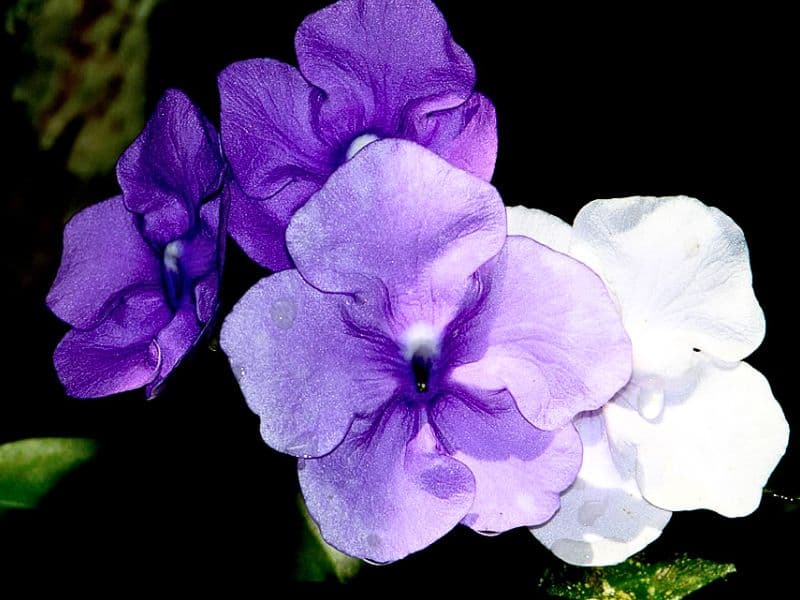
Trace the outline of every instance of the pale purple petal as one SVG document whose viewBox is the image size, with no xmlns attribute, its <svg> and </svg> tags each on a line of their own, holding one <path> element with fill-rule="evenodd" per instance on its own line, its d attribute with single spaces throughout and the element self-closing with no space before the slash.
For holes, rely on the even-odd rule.
<svg viewBox="0 0 800 600">
<path fill-rule="evenodd" d="M 221 132 L 224 149 L 238 182 L 246 194 L 257 199 L 267 198 L 299 182 L 315 182 L 319 186 L 336 166 L 333 150 L 316 135 L 314 124 L 314 108 L 320 101 L 320 92 L 308 84 L 294 67 L 269 59 L 253 59 L 235 63 L 227 67 L 218 77 L 221 102 Z"/>
<path fill-rule="evenodd" d="M 370 132 L 381 137 L 394 136 L 400 127 L 402 117 L 420 103 L 424 103 L 428 112 L 456 107 L 469 97 L 475 80 L 474 67 L 464 50 L 453 42 L 445 20 L 433 3 L 427 0 L 409 2 L 342 0 L 307 17 L 297 31 L 295 43 L 300 69 L 307 79 L 325 92 L 325 100 L 320 107 L 319 127 L 327 139 L 342 141 L 354 133 Z"/>
<path fill-rule="evenodd" d="M 149 288 L 130 293 L 95 329 L 81 330 L 73 329 L 62 339 L 54 354 L 54 362 L 59 377 L 69 395 L 82 398 L 100 397 L 141 387 L 152 381 L 159 372 L 161 361 L 158 345 L 154 341 L 156 334 L 171 318 L 160 290 Z"/>
<path fill-rule="evenodd" d="M 219 139 L 213 127 L 189 98 L 175 89 L 166 92 L 160 100 L 153 115 L 142 132 L 121 157 L 117 166 L 117 174 L 127 208 L 144 216 L 145 232 L 150 240 L 160 243 L 166 243 L 185 234 L 194 222 L 196 211 L 201 202 L 219 188 L 224 164 L 220 154 Z"/>
<path fill-rule="evenodd" d="M 423 114 L 407 122 L 401 137 L 415 141 L 440 155 L 453 165 L 465 170 L 487 181 L 491 180 L 495 165 L 497 152 L 497 128 L 495 108 L 490 100 L 481 94 L 473 93 L 467 101 L 460 106 L 447 110 Z"/>
<path fill-rule="evenodd" d="M 236 242 L 248 256 L 263 267 L 278 271 L 295 267 L 286 247 L 286 229 L 290 220 L 296 209 L 304 203 L 319 187 L 315 182 L 305 181 L 297 181 L 266 200 L 249 197 L 242 191 L 235 182 L 231 182 L 231 212 L 229 222 L 229 232 Z"/>
<path fill-rule="evenodd" d="M 75 327 L 88 328 L 97 324 L 116 304 L 118 295 L 129 288 L 145 285 L 158 285 L 160 281 L 160 270 L 159 259 L 151 248 L 142 238 L 137 227 L 135 216 L 126 210 L 121 197 L 115 197 L 87 208 L 76 214 L 65 227 L 62 259 L 56 279 L 47 297 L 47 304 L 58 317 Z"/>
<path fill-rule="evenodd" d="M 581 463 L 581 444 L 577 433 L 571 424 L 555 432 L 540 431 L 523 418 L 509 394 L 503 392 L 491 395 L 485 395 L 474 405 L 456 398 L 446 401 L 437 410 L 434 422 L 450 454 L 469 468 L 475 477 L 476 483 L 475 501 L 462 522 L 479 532 L 498 533 L 520 526 L 528 526 L 544 522 L 555 513 L 559 506 L 559 494 L 573 482 Z"/>
<path fill-rule="evenodd" d="M 261 417 L 261 431 L 266 443 L 280 451 L 300 456 L 318 456 L 328 453 L 340 443 L 356 414 L 371 411 L 391 397 L 396 384 L 375 358 L 388 351 L 398 352 L 396 348 L 376 347 L 349 327 L 342 317 L 351 301 L 346 296 L 320 293 L 305 282 L 296 270 L 288 270 L 263 279 L 247 292 L 226 319 L 222 328 L 221 345 L 226 353 L 250 408 Z"/>
<path fill-rule="evenodd" d="M 487 353 L 479 361 L 459 366 L 452 377 L 466 385 L 489 390 L 506 389 L 510 391 L 525 418 L 539 428 L 550 430 L 560 428 L 581 411 L 596 409 L 605 403 L 629 380 L 631 372 L 631 348 L 619 315 L 602 281 L 582 263 L 525 237 L 508 237 L 504 257 L 497 261 L 482 317 L 488 321 L 486 332 Z"/>
<path fill-rule="evenodd" d="M 323 189 L 312 197 L 294 216 L 287 231 L 287 244 L 290 253 L 303 277 L 318 289 L 352 294 L 366 302 L 388 301 L 400 329 L 420 320 L 439 327 L 449 321 L 475 271 L 499 251 L 505 241 L 505 211 L 497 191 L 488 183 L 454 167 L 438 156 L 416 144 L 399 140 L 382 140 L 369 145 L 333 174 Z"/>
<path fill-rule="evenodd" d="M 415 435 L 416 418 L 399 407 L 381 418 L 377 431 L 370 421 L 358 420 L 343 443 L 330 454 L 321 458 L 301 461 L 298 466 L 300 483 L 309 513 L 319 525 L 323 537 L 333 546 L 350 555 L 380 563 L 394 561 L 429 545 L 453 528 L 469 510 L 475 491 L 475 480 L 467 467 L 437 450 L 436 440 L 429 425 L 424 425 Z"/>
</svg>

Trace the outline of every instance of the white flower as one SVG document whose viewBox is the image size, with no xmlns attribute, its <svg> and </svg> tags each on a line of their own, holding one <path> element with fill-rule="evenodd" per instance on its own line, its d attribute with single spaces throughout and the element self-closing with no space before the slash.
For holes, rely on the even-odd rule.
<svg viewBox="0 0 800 600">
<path fill-rule="evenodd" d="M 548 523 L 532 529 L 533 534 L 565 562 L 582 565 L 606 565 L 621 562 L 658 537 L 673 511 L 707 508 L 729 517 L 745 516 L 757 509 L 765 483 L 786 448 L 789 426 L 764 377 L 742 360 L 759 346 L 766 330 L 763 314 L 753 292 L 748 252 L 742 231 L 727 215 L 690 197 L 634 197 L 591 202 L 579 212 L 572 227 L 547 213 L 522 207 L 508 208 L 509 235 L 524 235 L 583 261 L 601 276 L 615 299 L 632 342 L 634 371 L 630 383 L 603 408 L 575 420 L 584 444 L 584 462 L 575 484 L 563 494 L 561 509 Z"/>
</svg>

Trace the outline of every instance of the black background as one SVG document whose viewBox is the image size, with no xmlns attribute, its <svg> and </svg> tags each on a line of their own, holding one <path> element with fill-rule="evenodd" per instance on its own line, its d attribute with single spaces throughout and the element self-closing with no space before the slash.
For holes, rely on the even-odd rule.
<svg viewBox="0 0 800 600">
<path fill-rule="evenodd" d="M 743 228 L 750 247 L 755 289 L 767 317 L 767 339 L 748 361 L 766 375 L 791 424 L 799 421 L 790 377 L 796 370 L 790 336 L 795 336 L 795 228 L 792 210 L 796 195 L 789 169 L 795 166 L 797 131 L 789 89 L 797 69 L 790 70 L 787 16 L 731 10 L 710 15 L 667 7 L 644 10 L 567 7 L 561 12 L 516 2 L 471 3 L 438 1 L 456 38 L 477 64 L 478 86 L 497 106 L 500 146 L 494 183 L 507 203 L 539 207 L 570 221 L 580 207 L 591 199 L 632 195 L 689 194 L 725 211 Z M 21 69 L 18 39 L 3 37 L 2 142 L 8 153 L 2 165 L 4 342 L 3 393 L 0 397 L 0 442 L 36 436 L 90 435 L 103 441 L 100 458 L 66 480 L 38 509 L 0 519 L 0 579 L 39 587 L 55 572 L 61 580 L 85 585 L 104 574 L 123 582 L 152 581 L 160 574 L 179 585 L 257 586 L 265 595 L 272 585 L 291 580 L 300 523 L 295 504 L 297 491 L 294 461 L 265 447 L 222 354 L 203 344 L 175 373 L 165 393 L 149 403 L 140 391 L 102 400 L 80 401 L 65 397 L 52 369 L 51 354 L 66 327 L 47 311 L 43 301 L 58 266 L 62 226 L 69 207 L 97 202 L 116 192 L 113 176 L 82 184 L 65 172 L 66 144 L 41 153 L 21 107 L 11 104 L 9 88 Z M 217 72 L 231 61 L 264 55 L 294 63 L 293 34 L 304 15 L 322 6 L 324 2 L 248 2 L 237 0 L 208 4 L 174 0 L 157 8 L 151 22 L 152 45 L 148 79 L 148 110 L 167 87 L 181 87 L 218 123 Z M 675 514 L 664 534 L 646 552 L 647 559 L 664 560 L 678 552 L 736 564 L 739 573 L 697 594 L 697 598 L 753 593 L 767 598 L 792 580 L 794 550 L 779 547 L 797 537 L 800 510 L 767 496 L 757 513 L 731 521 L 708 511 Z M 391 566 L 364 568 L 357 582 L 392 590 L 396 586 L 517 585 L 529 588 L 533 598 L 541 572 L 558 564 L 524 529 L 487 539 L 459 527 L 431 547 Z M 226 272 L 224 306 L 228 309 L 261 274 L 231 243 Z M 797 496 L 798 450 L 793 443 L 770 481 L 770 488 Z"/>
</svg>

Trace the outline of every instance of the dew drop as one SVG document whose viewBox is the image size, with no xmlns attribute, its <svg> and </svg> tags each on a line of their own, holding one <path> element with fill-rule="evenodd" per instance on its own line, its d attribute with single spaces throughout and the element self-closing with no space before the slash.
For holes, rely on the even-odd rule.
<svg viewBox="0 0 800 600">
<path fill-rule="evenodd" d="M 317 447 L 317 438 L 315 432 L 312 430 L 308 430 L 300 433 L 288 442 L 285 447 L 285 452 L 304 458 L 311 458 Z"/>
<path fill-rule="evenodd" d="M 649 421 L 653 421 L 659 418 L 663 411 L 664 407 L 664 396 L 663 385 L 661 381 L 655 378 L 645 380 L 639 387 L 637 403 L 638 412 L 641 416 Z"/>
<path fill-rule="evenodd" d="M 605 513 L 606 509 L 605 503 L 598 501 L 588 501 L 583 504 L 578 511 L 577 515 L 577 519 L 579 523 L 585 526 L 591 526 Z"/>
<path fill-rule="evenodd" d="M 575 564 L 584 565 L 588 565 L 591 561 L 593 557 L 593 552 L 590 544 L 586 542 L 566 539 L 558 539 L 551 547 L 552 552 L 562 559 Z"/>
<path fill-rule="evenodd" d="M 299 459 L 297 465 L 298 472 L 299 471 L 303 471 L 306 467 L 306 460 L 304 459 Z"/>
<path fill-rule="evenodd" d="M 288 329 L 293 325 L 296 315 L 296 304 L 291 298 L 282 298 L 275 301 L 270 308 L 270 316 L 277 327 L 284 330 Z"/>
</svg>

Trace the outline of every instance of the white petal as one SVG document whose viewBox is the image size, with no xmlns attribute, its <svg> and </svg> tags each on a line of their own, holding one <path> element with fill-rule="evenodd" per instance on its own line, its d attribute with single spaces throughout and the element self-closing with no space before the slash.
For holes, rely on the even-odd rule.
<svg viewBox="0 0 800 600">
<path fill-rule="evenodd" d="M 648 409 L 648 399 L 636 409 L 621 402 L 610 402 L 604 409 L 609 437 L 615 446 L 633 448 L 636 452 L 636 477 L 643 496 L 650 502 L 669 511 L 708 508 L 728 517 L 745 516 L 757 508 L 768 477 L 785 451 L 788 440 L 788 424 L 763 375 L 745 363 L 726 365 L 698 357 L 697 364 L 677 389 L 672 383 L 663 393 L 663 413 L 653 416 L 655 411 Z M 635 387 L 635 380 L 628 389 Z M 652 389 L 645 394 L 653 395 Z"/>
<path fill-rule="evenodd" d="M 561 497 L 561 508 L 552 519 L 542 526 L 531 528 L 532 534 L 564 561 L 575 565 L 600 566 L 620 563 L 642 549 L 659 536 L 672 513 L 654 507 L 642 498 L 635 480 L 633 468 L 627 468 L 613 462 L 601 415 L 578 417 L 575 422 L 584 445 L 583 464 L 576 481 Z"/>
<path fill-rule="evenodd" d="M 730 362 L 744 358 L 758 346 L 763 338 L 765 325 L 762 311 L 753 293 L 748 251 L 741 229 L 725 214 L 692 198 L 680 196 L 667 198 L 637 197 L 594 201 L 585 206 L 576 217 L 570 254 L 588 265 L 602 277 L 619 302 L 625 327 L 633 343 L 635 370 L 673 378 L 691 367 L 693 347 Z"/>
<path fill-rule="evenodd" d="M 509 236 L 519 235 L 527 237 L 547 246 L 559 252 L 567 253 L 572 235 L 572 227 L 557 217 L 541 210 L 520 206 L 506 207 L 508 232 Z"/>
</svg>

